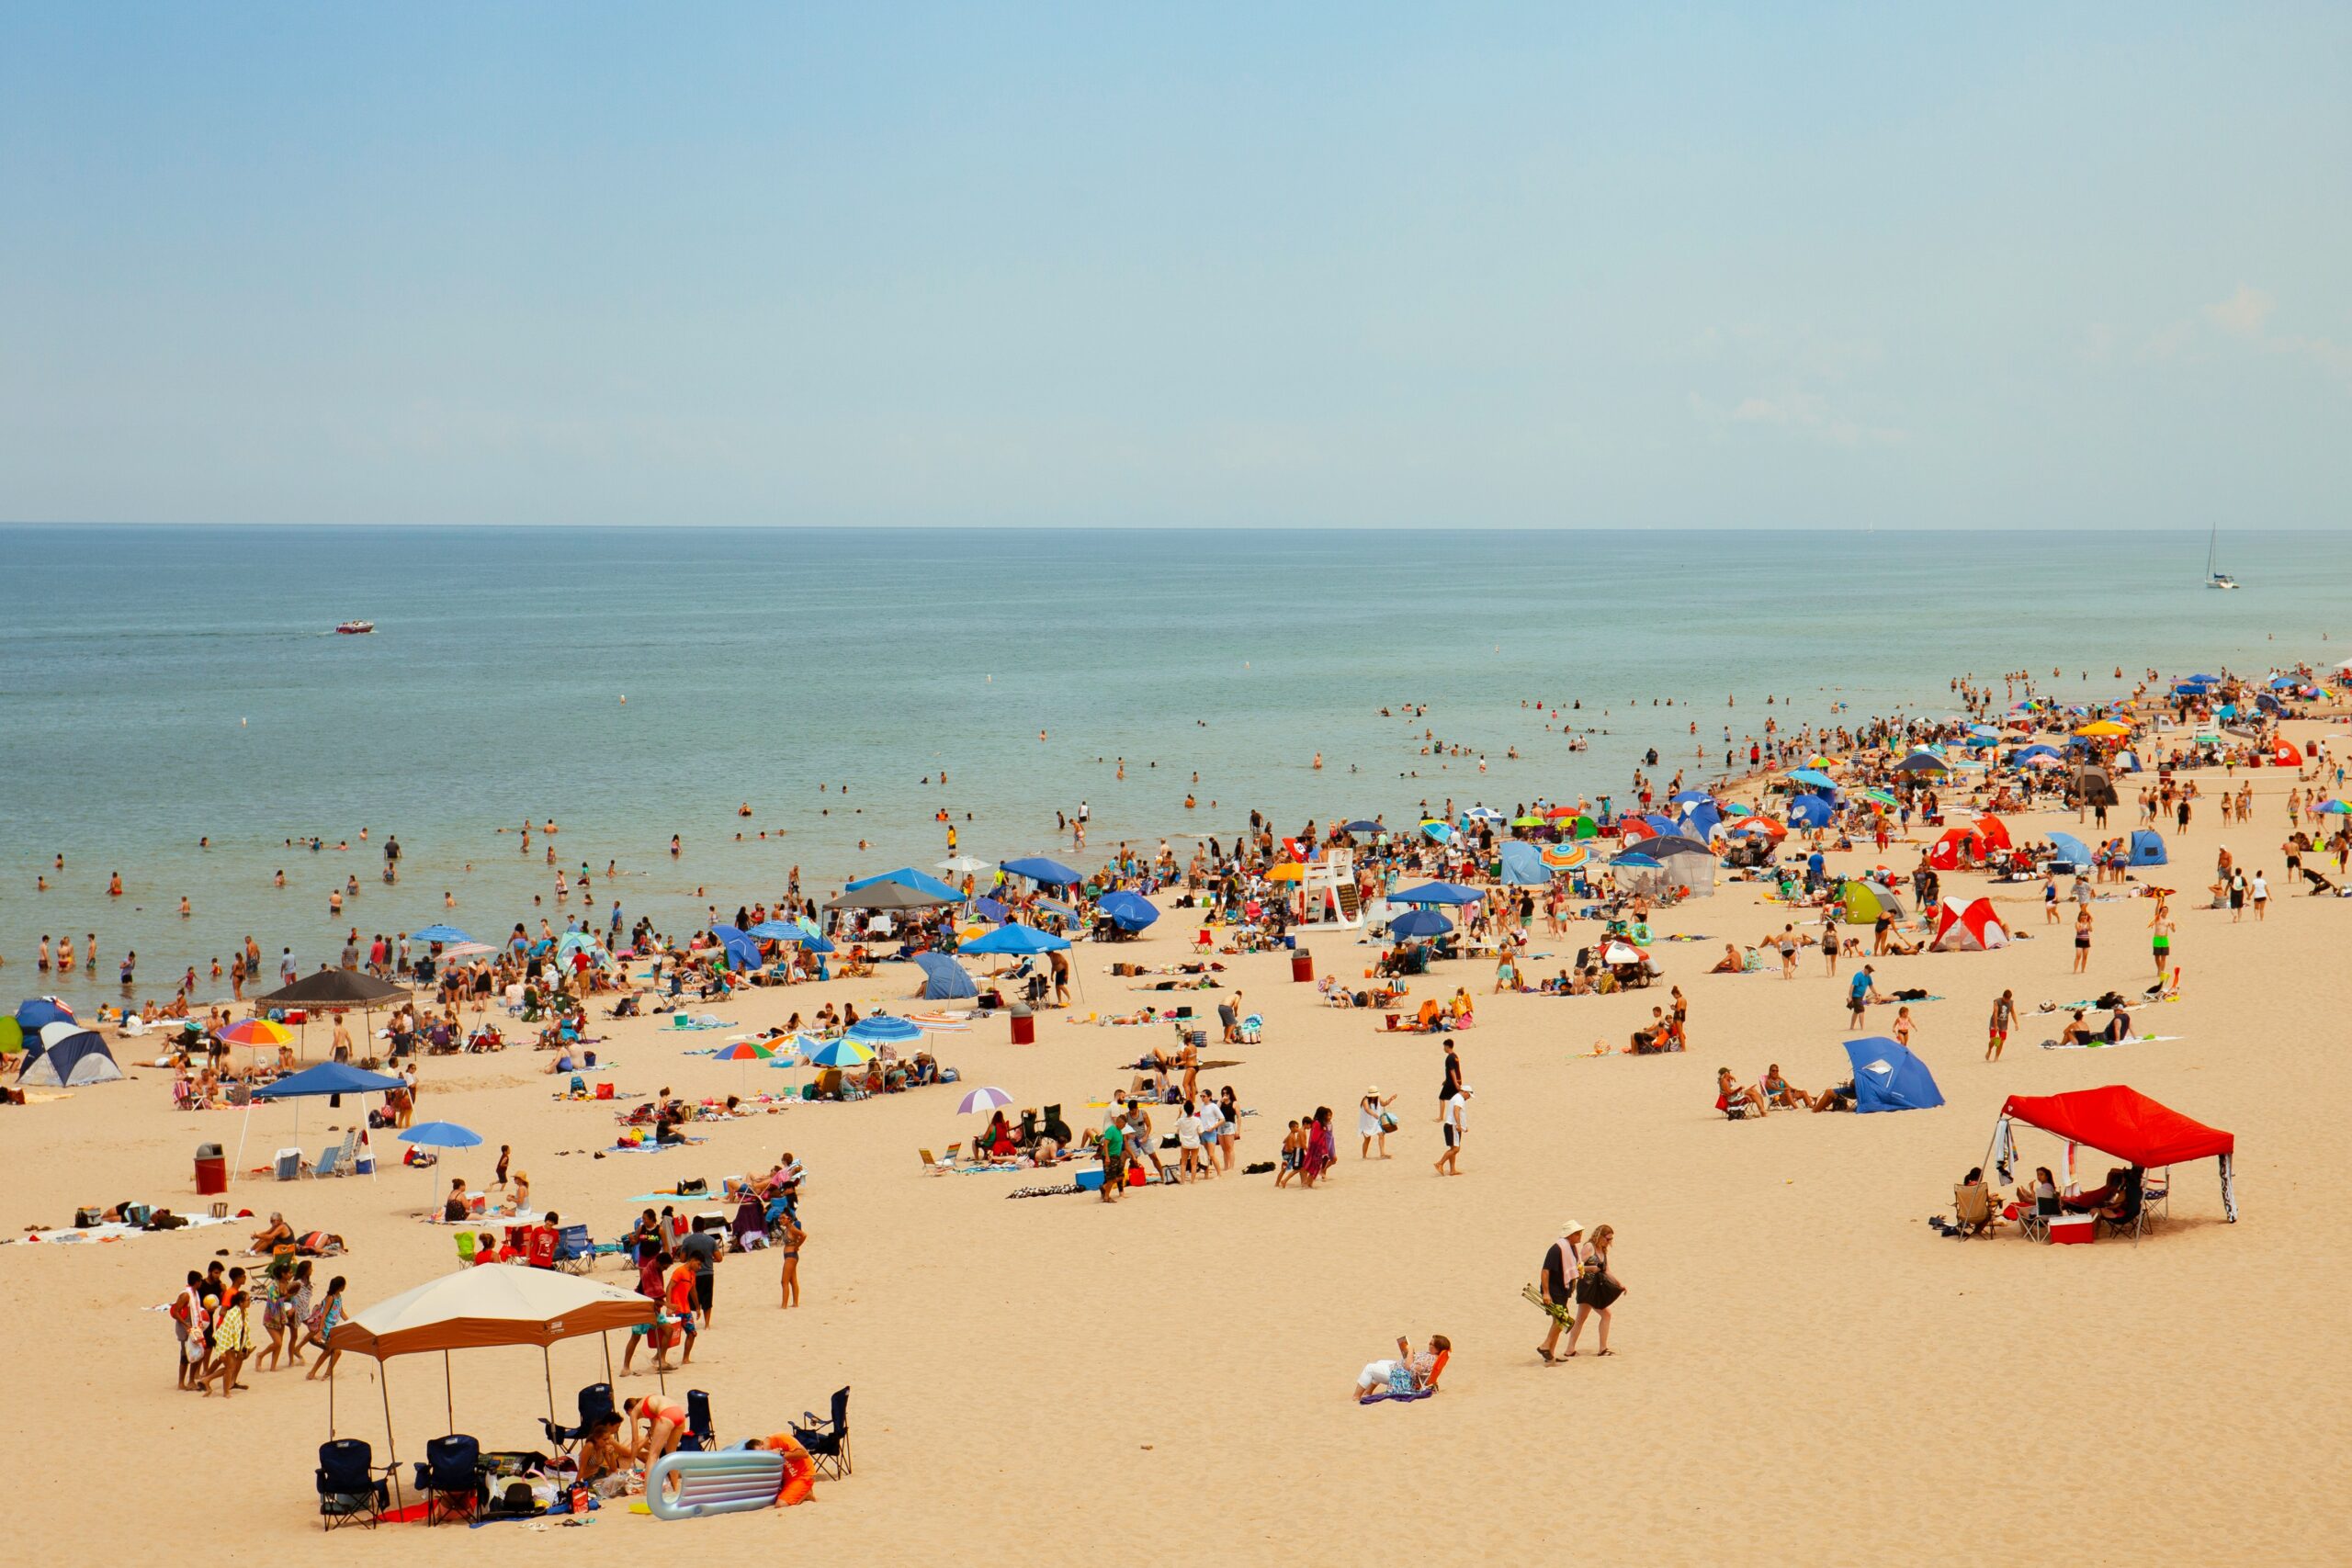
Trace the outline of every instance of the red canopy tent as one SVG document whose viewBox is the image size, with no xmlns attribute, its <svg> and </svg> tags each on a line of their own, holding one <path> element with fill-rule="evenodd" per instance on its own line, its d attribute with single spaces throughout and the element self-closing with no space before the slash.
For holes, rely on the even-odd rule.
<svg viewBox="0 0 2352 1568">
<path fill-rule="evenodd" d="M 2232 1224 L 2237 1219 L 2233 1185 L 2233 1134 L 2204 1125 L 2126 1086 L 2109 1086 L 2048 1096 L 2010 1096 L 2005 1100 L 1995 1139 L 1996 1148 L 2009 1148 L 2009 1122 L 2020 1122 L 2098 1150 L 2143 1169 L 2209 1157 L 2219 1159 L 2225 1214 Z"/>
</svg>

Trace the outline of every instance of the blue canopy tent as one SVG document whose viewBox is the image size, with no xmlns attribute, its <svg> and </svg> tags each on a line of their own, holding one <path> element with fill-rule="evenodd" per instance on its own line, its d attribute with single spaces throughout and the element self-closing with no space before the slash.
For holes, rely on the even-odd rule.
<svg viewBox="0 0 2352 1568">
<path fill-rule="evenodd" d="M 842 890 L 846 895 L 881 883 L 893 883 L 945 901 L 960 901 L 963 896 L 959 889 L 933 876 L 911 867 L 902 867 L 896 870 L 864 878 L 845 884 Z"/>
<path fill-rule="evenodd" d="M 1146 930 L 1159 918 L 1159 911 L 1147 899 L 1132 891 L 1114 890 L 1097 900 L 1097 908 L 1122 931 L 1132 933 Z"/>
<path fill-rule="evenodd" d="M 2091 868 L 2093 861 L 2091 852 L 2080 839 L 2061 831 L 2052 831 L 2049 837 L 2054 852 L 2053 861 L 2086 872 Z"/>
<path fill-rule="evenodd" d="M 1905 1047 L 1886 1037 L 1869 1037 L 1843 1043 L 1852 1066 L 1858 1113 L 1935 1108 L 1945 1101 L 1927 1066 Z"/>
<path fill-rule="evenodd" d="M 1025 878 L 1042 886 L 1075 886 L 1082 880 L 1079 873 L 1053 860 L 1044 857 L 1027 857 L 1001 862 L 1001 869 L 1010 874 Z"/>
<path fill-rule="evenodd" d="M 1551 880 L 1551 873 L 1543 863 L 1539 848 L 1535 844 L 1513 841 L 1500 846 L 1500 881 L 1507 886 L 1547 886 Z"/>
<path fill-rule="evenodd" d="M 972 977 L 950 956 L 935 953 L 922 953 L 914 955 L 913 961 L 925 975 L 925 982 L 919 999 L 929 1001 L 976 998 L 978 992 Z"/>
<path fill-rule="evenodd" d="M 1389 931 L 1392 936 L 1402 939 L 1422 939 L 1442 936 L 1455 930 L 1451 919 L 1433 908 L 1415 908 L 1395 918 L 1389 923 Z"/>
<path fill-rule="evenodd" d="M 1457 885 L 1441 882 L 1435 882 L 1417 888 L 1386 896 L 1388 903 L 1419 906 L 1447 905 L 1461 906 L 1473 905 L 1482 901 L 1486 895 L 1478 890 Z"/>
<path fill-rule="evenodd" d="M 59 1021 L 26 1036 L 26 1050 L 15 1079 L 20 1087 L 64 1089 L 122 1079 L 123 1075 L 99 1034 L 71 1021 Z"/>
<path fill-rule="evenodd" d="M 2129 862 L 2132 866 L 2168 864 L 2168 857 L 2165 842 L 2157 832 L 2152 829 L 2133 830 L 2130 840 Z"/>
<path fill-rule="evenodd" d="M 1826 827 L 1832 815 L 1830 803 L 1819 795 L 1805 795 L 1795 797 L 1789 803 L 1787 814 L 1790 826 L 1808 829 Z"/>
<path fill-rule="evenodd" d="M 1066 939 L 1010 919 L 999 928 L 960 949 L 966 954 L 992 954 L 1028 955 L 1066 949 L 1071 945 Z"/>
<path fill-rule="evenodd" d="M 297 1100 L 296 1133 L 299 1138 L 299 1101 L 306 1098 L 378 1094 L 406 1088 L 404 1080 L 397 1077 L 367 1071 L 339 1061 L 317 1064 L 255 1090 L 247 1106 L 247 1115 L 241 1129 L 237 1154 L 230 1170 L 232 1178 L 242 1167 L 243 1150 L 246 1143 L 254 1105 L 263 1101 Z M 375 1173 L 372 1157 L 368 1160 L 369 1175 Z"/>
</svg>

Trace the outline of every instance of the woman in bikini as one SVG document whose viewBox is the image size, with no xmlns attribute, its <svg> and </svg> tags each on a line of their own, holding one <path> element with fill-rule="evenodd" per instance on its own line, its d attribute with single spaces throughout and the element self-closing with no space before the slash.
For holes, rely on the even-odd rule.
<svg viewBox="0 0 2352 1568">
<path fill-rule="evenodd" d="M 799 1304 L 797 1269 L 799 1252 L 808 1234 L 788 1211 L 781 1216 L 781 1227 L 777 1234 L 777 1242 L 781 1256 L 781 1307 L 790 1308 Z"/>
</svg>

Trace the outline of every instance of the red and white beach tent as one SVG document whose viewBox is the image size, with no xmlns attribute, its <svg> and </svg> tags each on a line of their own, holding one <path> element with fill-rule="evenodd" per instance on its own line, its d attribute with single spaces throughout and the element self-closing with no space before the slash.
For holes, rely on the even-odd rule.
<svg viewBox="0 0 2352 1568">
<path fill-rule="evenodd" d="M 2300 766 L 2304 761 L 2303 754 L 2292 744 L 2282 738 L 2275 740 L 2270 749 L 2270 760 L 2276 766 Z"/>
<path fill-rule="evenodd" d="M 2010 939 L 1988 898 L 1979 897 L 1963 907 L 1953 900 L 1944 899 L 1939 907 L 1931 946 L 1938 951 L 1988 951 L 2007 945 Z"/>
</svg>

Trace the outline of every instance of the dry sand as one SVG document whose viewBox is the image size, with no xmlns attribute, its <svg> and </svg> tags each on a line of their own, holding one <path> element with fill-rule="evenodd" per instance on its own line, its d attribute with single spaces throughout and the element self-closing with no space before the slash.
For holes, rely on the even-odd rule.
<svg viewBox="0 0 2352 1568">
<path fill-rule="evenodd" d="M 1657 949 L 1692 1002 L 1688 1055 L 1579 1059 L 1598 1038 L 1619 1045 L 1664 990 L 1600 998 L 1489 998 L 1490 964 L 1443 966 L 1481 998 L 1462 1052 L 1476 1097 L 1460 1179 L 1433 1176 L 1440 1045 L 1315 1003 L 1278 955 L 1227 961 L 1268 1027 L 1227 1080 L 1249 1107 L 1241 1160 L 1271 1158 L 1285 1118 L 1329 1103 L 1341 1136 L 1337 1179 L 1311 1192 L 1242 1175 L 1107 1207 L 1087 1197 L 1005 1201 L 1036 1174 L 924 1177 L 915 1152 L 969 1136 L 955 1098 L 979 1083 L 1083 1120 L 1166 1030 L 1088 1027 L 1078 1019 L 1149 1000 L 1102 972 L 1106 949 L 1077 950 L 1087 1001 L 1014 1048 L 1001 1021 L 939 1043 L 965 1085 L 729 1122 L 688 1152 L 592 1160 L 615 1132 L 606 1105 L 555 1102 L 533 1054 L 428 1061 L 420 1118 L 460 1120 L 492 1140 L 424 1173 L 287 1186 L 240 1180 L 237 1202 L 346 1235 L 355 1308 L 452 1265 L 452 1233 L 413 1217 L 455 1172 L 486 1179 L 496 1142 L 511 1142 L 541 1204 L 614 1235 L 654 1186 L 763 1168 L 787 1147 L 809 1166 L 803 1310 L 777 1310 L 775 1261 L 757 1254 L 720 1265 L 717 1319 L 682 1386 L 711 1391 L 723 1438 L 772 1430 L 850 1383 L 857 1473 L 795 1511 L 668 1526 L 608 1508 L 583 1533 L 605 1551 L 685 1551 L 710 1560 L 1068 1562 L 1147 1553 L 1227 1562 L 2289 1562 L 2346 1560 L 2348 1435 L 2342 965 L 2352 906 L 2283 886 L 2286 773 L 2256 773 L 2257 827 L 2222 828 L 2211 800 L 2159 878 L 2174 887 L 2185 996 L 2135 1018 L 2177 1042 L 2050 1053 L 2033 1005 L 2147 984 L 2146 903 L 2101 903 L 2090 974 L 2073 979 L 2065 928 L 2041 925 L 2035 886 L 1996 896 L 2024 941 L 2001 953 L 1878 960 L 1883 988 L 1927 986 L 1917 1043 L 1950 1100 L 1937 1111 L 1726 1122 L 1710 1108 L 1718 1065 L 1752 1082 L 1771 1059 L 1807 1089 L 1844 1077 L 1844 978 L 1707 976 L 1724 940 L 1756 941 L 1785 918 L 1738 883 L 1658 922 L 1716 940 Z M 22 1547 L 104 1560 L 223 1543 L 303 1558 L 319 1551 L 310 1471 L 328 1427 L 325 1386 L 256 1369 L 232 1403 L 175 1392 L 164 1303 L 229 1233 L 199 1230 L 102 1247 L 0 1249 L 0 1291 L 25 1336 L 19 1404 L 53 1417 L 23 1438 L 48 1482 L 14 1529 Z M 1984 1153 L 2002 1098 L 2120 1082 L 2237 1134 L 2241 1224 L 2225 1224 L 2211 1162 L 2178 1170 L 2171 1225 L 2145 1240 L 2064 1249 L 1939 1238 L 1922 1223 Z M 12 1229 L 126 1196 L 191 1208 L 193 1146 L 235 1140 L 240 1114 L 173 1112 L 166 1072 L 6 1115 L 6 1221 Z M 1566 1216 L 1617 1227 L 1617 1357 L 1540 1365 L 1541 1315 L 1518 1294 Z M 491 1446 L 538 1447 L 541 1359 L 520 1349 L 458 1357 L 456 1423 Z M 681 1055 L 724 1035 L 672 1036 L 654 1020 L 620 1025 L 605 1048 L 623 1089 L 720 1094 L 788 1077 Z M 505 1525 L 339 1535 L 335 1555 L 386 1562 L 541 1561 L 583 1539 Z M 1457 1347 L 1438 1398 L 1361 1408 L 1342 1396 L 1363 1362 L 1435 1331 Z M 2277 892 L 2267 924 L 2198 908 L 2220 842 L 2268 871 Z M 442 1367 L 418 1359 L 389 1367 L 402 1458 L 445 1427 Z M 749 1026 L 830 998 L 904 1008 L 899 969 L 888 978 L 760 993 L 720 1010 Z M 1353 1103 L 1372 1083 L 1403 1092 L 1391 1161 L 1357 1160 Z M 346 1357 L 339 1385 L 343 1430 L 385 1447 L 377 1365 Z M 2008 985 L 2028 1012 L 2004 1062 L 1981 1061 L 1989 999 Z M 593 1339 L 555 1351 L 559 1407 L 604 1366 Z M 1172 958 L 1195 924 L 1179 912 L 1116 957 Z M 1356 976 L 1370 950 L 1308 937 L 1325 970 Z M 259 1112 L 249 1165 L 285 1141 L 282 1110 Z M 334 1119 L 311 1106 L 302 1140 L 314 1156 Z"/>
</svg>

